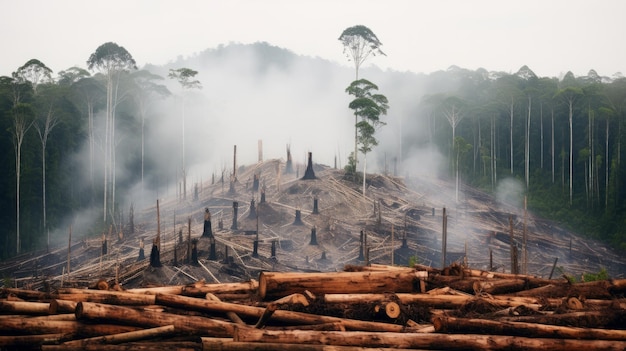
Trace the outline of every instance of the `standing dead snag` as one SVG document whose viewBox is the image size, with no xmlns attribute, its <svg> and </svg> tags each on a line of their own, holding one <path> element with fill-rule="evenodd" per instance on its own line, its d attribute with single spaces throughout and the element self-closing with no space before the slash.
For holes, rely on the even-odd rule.
<svg viewBox="0 0 626 351">
<path fill-rule="evenodd" d="M 237 230 L 238 228 L 237 222 L 238 210 L 238 203 L 237 201 L 233 201 L 233 217 L 232 221 L 231 230 Z"/>
<path fill-rule="evenodd" d="M 209 207 L 205 208 L 204 220 L 204 224 L 202 237 L 212 237 L 213 235 L 212 231 L 211 218 L 211 214 L 208 208 Z"/>
</svg>

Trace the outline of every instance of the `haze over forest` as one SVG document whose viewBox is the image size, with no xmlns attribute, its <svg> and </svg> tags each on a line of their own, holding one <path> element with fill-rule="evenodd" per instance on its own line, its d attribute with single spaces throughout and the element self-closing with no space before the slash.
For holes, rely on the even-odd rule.
<svg viewBox="0 0 626 351">
<path fill-rule="evenodd" d="M 623 217 L 623 184 L 619 180 L 625 165 L 619 160 L 626 89 L 618 91 L 619 100 L 612 100 L 615 118 L 606 123 L 613 123 L 607 151 L 603 149 L 606 105 L 601 98 L 580 97 L 575 111 L 577 140 L 582 140 L 575 150 L 576 168 L 574 201 L 567 193 L 567 153 L 568 143 L 567 106 L 556 95 L 564 83 L 622 89 L 624 77 L 598 77 L 592 70 L 586 77 L 532 77 L 532 67 L 521 67 L 518 73 L 492 72 L 486 68 L 473 71 L 454 66 L 429 74 L 383 70 L 371 65 L 360 69 L 359 76 L 373 82 L 389 100 L 389 112 L 381 119 L 387 124 L 375 131 L 379 145 L 367 154 L 367 173 L 397 171 L 399 176 L 444 177 L 451 180 L 455 178 L 451 123 L 446 111 L 451 102 L 464 111 L 455 132 L 469 147 L 463 154 L 460 168 L 462 183 L 496 192 L 502 184 L 512 184 L 515 204 L 521 205 L 523 193 L 529 194 L 531 206 L 557 217 L 554 208 L 571 207 L 567 215 L 584 213 L 588 206 L 607 223 L 594 223 L 585 229 L 588 235 L 621 244 L 626 241 L 617 224 Z M 183 148 L 183 114 L 188 193 L 195 183 L 218 181 L 232 172 L 233 146 L 237 146 L 237 165 L 257 163 L 258 159 L 258 141 L 263 141 L 263 159 L 285 159 L 287 146 L 297 163 L 304 164 L 307 153 L 312 152 L 314 162 L 343 168 L 354 145 L 354 114 L 348 107 L 352 97 L 344 91 L 355 78 L 355 69 L 318 58 L 298 55 L 267 43 L 245 44 L 231 43 L 178 59 L 162 66 L 149 65 L 138 68 L 160 76 L 171 95 L 151 99 L 146 112 L 145 133 L 145 175 L 143 191 L 141 185 L 141 128 L 138 111 L 129 85 L 121 85 L 116 125 L 116 173 L 118 210 L 125 211 L 132 204 L 139 207 L 152 206 L 157 198 L 177 195 L 180 185 Z M 49 227 L 53 238 L 65 238 L 69 222 L 85 230 L 101 216 L 100 189 L 92 199 L 84 104 L 68 92 L 62 99 L 61 123 L 50 135 Z M 25 250 L 46 246 L 41 224 L 41 143 L 33 129 L 24 141 L 23 230 Z M 10 133 L 0 138 L 4 156 L 0 161 L 11 170 L 2 177 L 3 211 L 0 222 L 8 230 L 2 240 L 10 248 L 15 232 L 15 166 Z M 202 89 L 190 89 L 185 93 L 184 112 L 180 84 L 167 77 L 170 70 L 184 67 L 195 70 Z M 102 104 L 95 105 L 96 154 L 102 153 L 104 122 Z M 0 110 L 4 130 L 10 129 L 10 90 L 4 85 Z M 506 98 L 496 92 L 508 78 L 514 76 L 515 101 L 510 109 Z M 556 117 L 556 171 L 551 172 L 550 117 Z M 579 150 L 586 147 L 587 129 L 596 137 L 592 163 Z M 524 135 L 527 116 L 531 116 L 528 152 L 528 166 L 525 162 Z M 103 162 L 96 160 L 94 173 L 96 189 L 102 185 Z M 528 105 L 529 85 L 546 88 Z M 616 166 L 610 171 L 610 179 L 603 179 L 606 154 Z M 588 119 L 591 103 L 598 118 L 592 122 Z M 588 175 L 589 165 L 597 165 L 595 178 Z M 362 171 L 364 157 L 360 154 L 357 171 Z M 591 232 L 593 227 L 609 231 L 603 234 Z M 511 136 L 509 123 L 515 123 Z M 544 191 L 549 200 L 537 194 Z M 125 47 L 132 56 L 134 48 Z M 514 121 L 508 120 L 513 109 Z"/>
</svg>

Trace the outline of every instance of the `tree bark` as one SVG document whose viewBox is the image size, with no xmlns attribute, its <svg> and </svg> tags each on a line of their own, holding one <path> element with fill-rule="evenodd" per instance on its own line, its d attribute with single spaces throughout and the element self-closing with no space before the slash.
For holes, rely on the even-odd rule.
<svg viewBox="0 0 626 351">
<path fill-rule="evenodd" d="M 175 329 L 174 325 L 167 325 L 167 326 L 145 329 L 123 333 L 102 336 L 84 339 L 69 341 L 62 344 L 66 346 L 81 347 L 91 344 L 101 343 L 102 344 L 117 344 L 136 341 L 150 338 L 154 338 L 173 334 L 175 333 Z"/>
<path fill-rule="evenodd" d="M 282 310 L 276 310 L 273 314 L 272 319 L 286 323 L 297 324 L 314 324 L 333 323 L 337 322 L 341 323 L 349 330 L 379 331 L 398 332 L 402 331 L 404 327 L 399 325 L 377 322 L 372 322 L 334 317 Z M 239 315 L 260 318 L 265 310 L 265 308 L 224 302 L 210 301 L 194 298 L 182 296 L 161 294 L 157 294 L 156 298 L 157 304 L 165 306 L 175 307 L 207 312 L 233 312 Z"/>
<path fill-rule="evenodd" d="M 583 328 L 563 326 L 559 326 L 531 323 L 517 322 L 495 321 L 483 319 L 474 319 L 447 317 L 438 316 L 433 319 L 433 324 L 436 332 L 440 333 L 501 335 L 522 336 L 536 338 L 588 339 L 589 340 L 609 340 L 626 341 L 626 330 L 613 330 L 594 328 Z"/>
<path fill-rule="evenodd" d="M 188 332 L 207 336 L 228 337 L 233 335 L 233 324 L 231 323 L 203 317 L 195 316 L 184 316 L 168 313 L 158 312 L 143 310 L 141 311 L 126 307 L 86 302 L 79 302 L 76 308 L 76 316 L 78 320 L 100 321 L 145 327 L 156 327 L 169 325 L 173 325 L 182 332 Z"/>
<path fill-rule="evenodd" d="M 398 292 L 408 292 L 419 291 L 419 279 L 424 276 L 421 272 L 409 271 L 382 271 L 378 272 L 329 272 L 323 273 L 275 272 L 260 272 L 258 293 L 262 299 L 283 297 L 295 293 L 301 293 L 307 289 L 314 294 L 321 293 L 379 293 L 391 291 Z"/>
<path fill-rule="evenodd" d="M 320 331 L 276 331 L 237 327 L 233 339 L 237 342 L 266 342 L 296 344 L 315 344 L 345 346 L 390 347 L 413 349 L 418 348 L 456 350 L 516 350 L 555 351 L 568 350 L 572 351 L 607 350 L 625 350 L 626 342 L 622 341 L 534 338 L 510 336 L 463 334 L 408 333 L 352 332 Z"/>
<path fill-rule="evenodd" d="M 207 351 L 247 351 L 251 350 L 260 351 L 409 351 L 409 349 L 387 348 L 372 348 L 356 346 L 315 345 L 296 344 L 265 342 L 236 342 L 231 339 L 221 338 L 210 338 L 202 337 L 202 350 Z"/>
</svg>

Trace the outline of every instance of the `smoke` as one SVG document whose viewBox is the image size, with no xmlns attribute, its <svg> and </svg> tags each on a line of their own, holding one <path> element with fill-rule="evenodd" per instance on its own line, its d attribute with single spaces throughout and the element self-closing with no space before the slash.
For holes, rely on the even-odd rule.
<svg viewBox="0 0 626 351">
<path fill-rule="evenodd" d="M 182 58 L 163 66 L 142 67 L 164 78 L 161 82 L 171 91 L 171 96 L 152 101 L 146 116 L 145 134 L 144 180 L 141 184 L 140 130 L 123 123 L 123 115 L 117 122 L 116 170 L 117 187 L 131 190 L 116 193 L 116 206 L 124 212 L 132 203 L 138 208 L 153 206 L 157 198 L 175 196 L 180 186 L 184 167 L 186 173 L 188 195 L 192 193 L 193 184 L 228 177 L 232 172 L 235 145 L 237 149 L 237 166 L 254 164 L 259 161 L 259 143 L 261 143 L 263 160 L 276 159 L 286 160 L 286 149 L 289 145 L 294 162 L 304 164 L 308 153 L 312 153 L 314 163 L 341 167 L 347 164 L 348 156 L 354 149 L 354 116 L 348 105 L 352 98 L 344 91 L 354 78 L 354 68 L 339 65 L 323 59 L 300 56 L 264 43 L 250 45 L 234 44 L 207 50 L 188 58 Z M 386 124 L 377 131 L 378 146 L 367 156 L 367 173 L 398 172 L 403 175 L 409 174 L 437 176 L 443 164 L 440 153 L 426 142 L 427 129 L 421 126 L 424 122 L 418 107 L 424 87 L 420 77 L 410 72 L 382 71 L 374 65 L 360 69 L 359 78 L 366 78 L 380 87 L 378 92 L 388 98 L 390 107 L 387 115 L 380 118 Z M 167 78 L 169 70 L 183 68 L 195 69 L 202 88 L 183 91 L 177 81 Z M 87 144 L 76 156 L 82 170 L 77 186 L 89 189 L 89 148 Z M 96 185 L 103 184 L 102 148 L 98 145 L 94 172 Z M 99 114 L 96 118 L 96 135 L 103 135 L 103 117 Z M 133 115 L 132 100 L 124 101 L 129 118 L 140 118 Z M 363 156 L 359 155 L 358 170 L 362 169 Z M 97 218 L 101 211 L 89 210 Z"/>
<path fill-rule="evenodd" d="M 497 183 L 495 195 L 498 202 L 512 206 L 519 209 L 523 209 L 524 199 L 524 186 L 522 182 L 516 179 L 512 178 L 504 178 Z"/>
</svg>

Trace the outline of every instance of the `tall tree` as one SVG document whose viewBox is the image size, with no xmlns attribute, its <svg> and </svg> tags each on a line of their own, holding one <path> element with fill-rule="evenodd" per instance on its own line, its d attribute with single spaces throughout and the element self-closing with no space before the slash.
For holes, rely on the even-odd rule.
<svg viewBox="0 0 626 351">
<path fill-rule="evenodd" d="M 571 207 L 573 198 L 573 178 L 574 174 L 573 167 L 573 123 L 574 105 L 576 101 L 582 94 L 581 88 L 569 86 L 561 90 L 557 93 L 558 98 L 565 102 L 568 108 L 569 134 L 569 203 Z"/>
<path fill-rule="evenodd" d="M 363 25 L 355 25 L 344 30 L 338 39 L 342 44 L 344 54 L 354 63 L 355 71 L 355 81 L 359 81 L 359 69 L 369 56 L 386 55 L 380 48 L 382 44 L 375 34 L 367 27 Z M 354 157 L 355 170 L 356 169 L 358 148 L 357 143 L 358 133 L 356 125 L 358 122 L 358 118 L 355 114 Z"/>
<path fill-rule="evenodd" d="M 194 79 L 198 72 L 189 68 L 180 68 L 178 69 L 170 69 L 168 76 L 171 79 L 175 79 L 181 86 L 182 91 L 181 95 L 182 121 L 182 161 L 183 183 L 183 199 L 186 199 L 186 177 L 185 150 L 185 96 L 187 91 L 193 89 L 202 89 L 201 81 Z"/>
<path fill-rule="evenodd" d="M 52 81 L 52 70 L 39 60 L 35 59 L 31 59 L 18 69 L 18 74 L 26 81 L 30 82 L 34 93 L 37 94 L 37 89 L 40 84 L 47 83 Z"/>
<path fill-rule="evenodd" d="M 37 94 L 38 110 L 34 125 L 39 137 L 41 143 L 42 161 L 42 223 L 43 234 L 48 236 L 48 246 L 49 244 L 49 239 L 46 214 L 47 214 L 46 199 L 46 150 L 50 134 L 60 121 L 56 109 L 56 104 L 58 99 L 57 95 L 58 91 L 56 85 L 47 85 Z"/>
<path fill-rule="evenodd" d="M 101 82 L 92 77 L 87 70 L 77 67 L 72 67 L 64 71 L 59 72 L 59 84 L 65 85 L 72 88 L 72 96 L 76 99 L 75 104 L 78 106 L 85 106 L 81 109 L 87 118 L 87 127 L 89 150 L 89 174 L 90 196 L 90 201 L 94 202 L 95 194 L 95 179 L 94 181 L 95 151 L 94 118 L 97 104 L 101 102 L 105 89 Z"/>
<path fill-rule="evenodd" d="M 170 95 L 170 92 L 165 85 L 157 83 L 165 78 L 145 70 L 138 70 L 133 75 L 133 80 L 136 86 L 136 88 L 133 95 L 138 109 L 141 127 L 141 189 L 142 197 L 143 199 L 144 179 L 144 168 L 145 140 L 144 133 L 146 120 L 148 116 L 148 109 L 153 98 L 158 97 L 164 97 Z"/>
<path fill-rule="evenodd" d="M 24 140 L 26 134 L 33 124 L 34 120 L 33 117 L 34 113 L 31 104 L 19 103 L 12 109 L 13 124 L 10 131 L 12 135 L 15 155 L 16 185 L 16 252 L 19 254 L 21 250 L 20 221 L 20 214 L 21 210 L 20 205 L 20 198 L 21 172 L 22 148 Z"/>
<path fill-rule="evenodd" d="M 352 83 L 346 90 L 351 95 L 355 96 L 355 99 L 350 102 L 349 107 L 360 120 L 356 124 L 356 128 L 358 132 L 357 142 L 362 146 L 358 150 L 364 153 L 363 186 L 363 195 L 365 192 L 366 164 L 366 154 L 379 143 L 374 136 L 376 128 L 386 124 L 380 120 L 380 115 L 386 115 L 388 108 L 388 100 L 384 95 L 375 93 L 379 89 L 376 85 L 363 78 Z M 356 171 L 356 162 L 354 165 L 354 171 Z"/>
<path fill-rule="evenodd" d="M 116 143 L 115 136 L 115 118 L 116 114 L 115 110 L 119 100 L 118 91 L 121 74 L 137 68 L 136 63 L 132 56 L 124 47 L 112 42 L 108 42 L 99 46 L 91 55 L 87 61 L 89 70 L 98 70 L 105 76 L 107 97 L 106 108 L 105 135 L 104 176 L 103 220 L 107 222 L 107 214 L 113 215 L 113 211 L 108 211 L 110 197 L 111 207 L 115 207 L 115 147 Z"/>
</svg>

